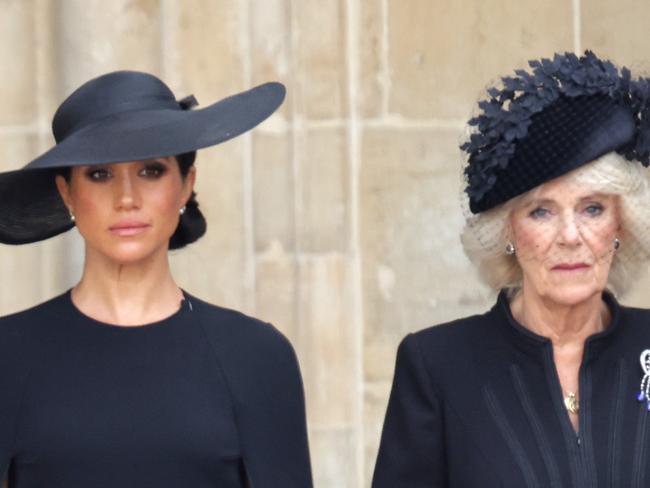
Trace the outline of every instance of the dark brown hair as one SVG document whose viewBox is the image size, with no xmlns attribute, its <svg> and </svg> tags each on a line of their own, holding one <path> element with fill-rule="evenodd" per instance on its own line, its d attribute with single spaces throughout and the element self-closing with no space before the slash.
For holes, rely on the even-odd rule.
<svg viewBox="0 0 650 488">
<path fill-rule="evenodd" d="M 193 191 L 189 199 L 185 204 L 186 210 L 180 217 L 178 225 L 169 241 L 169 250 L 180 249 L 197 240 L 205 234 L 207 226 L 206 220 L 199 208 L 199 205 L 196 199 L 196 192 Z M 184 180 L 189 172 L 194 163 L 196 151 L 185 153 L 175 156 L 178 164 L 181 176 Z M 69 184 L 71 176 L 71 167 L 63 167 L 58 171 L 66 180 Z"/>
</svg>

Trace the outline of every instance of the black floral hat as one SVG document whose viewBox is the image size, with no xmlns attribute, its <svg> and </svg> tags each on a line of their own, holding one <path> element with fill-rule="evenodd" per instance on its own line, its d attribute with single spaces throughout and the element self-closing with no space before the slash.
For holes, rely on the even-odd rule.
<svg viewBox="0 0 650 488">
<path fill-rule="evenodd" d="M 646 78 L 632 79 L 630 71 L 626 68 L 619 69 L 611 61 L 599 59 L 591 50 L 579 57 L 571 53 L 555 54 L 553 59 L 529 60 L 531 71 L 515 70 L 515 76 L 502 77 L 502 86 L 487 89 L 488 98 L 479 102 L 480 114 L 467 122 L 475 130 L 461 147 L 469 156 L 465 172 L 470 210 L 476 214 L 492 208 L 545 182 L 569 172 L 611 151 L 615 151 L 646 166 L 650 163 L 650 81 Z"/>
</svg>

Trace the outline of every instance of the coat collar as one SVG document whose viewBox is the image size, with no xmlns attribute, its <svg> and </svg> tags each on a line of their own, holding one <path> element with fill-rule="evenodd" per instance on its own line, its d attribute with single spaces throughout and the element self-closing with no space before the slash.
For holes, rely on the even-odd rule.
<svg viewBox="0 0 650 488">
<path fill-rule="evenodd" d="M 517 321 L 513 316 L 510 308 L 510 304 L 506 293 L 503 289 L 499 294 L 496 303 L 490 312 L 498 317 L 497 322 L 504 326 L 509 336 L 520 346 L 526 349 L 535 351 L 549 347 L 552 345 L 549 338 L 535 333 Z M 604 330 L 588 337 L 585 343 L 585 347 L 596 348 L 600 348 L 612 341 L 615 336 L 619 333 L 621 326 L 622 307 L 610 292 L 604 291 L 602 295 L 603 300 L 609 308 L 611 316 L 611 322 Z"/>
</svg>

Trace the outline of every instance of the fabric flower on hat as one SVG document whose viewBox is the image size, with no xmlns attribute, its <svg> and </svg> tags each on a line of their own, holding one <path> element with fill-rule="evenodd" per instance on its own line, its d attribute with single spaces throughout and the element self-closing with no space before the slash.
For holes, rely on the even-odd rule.
<svg viewBox="0 0 650 488">
<path fill-rule="evenodd" d="M 626 68 L 618 69 L 611 61 L 599 59 L 593 52 L 587 50 L 581 58 L 572 53 L 555 54 L 553 59 L 529 60 L 531 72 L 521 69 L 515 70 L 515 76 L 504 76 L 500 87 L 492 87 L 487 90 L 488 98 L 479 102 L 479 115 L 469 120 L 473 132 L 461 147 L 469 156 L 465 172 L 470 208 L 474 214 L 489 209 L 552 178 L 569 171 L 607 152 L 616 150 L 630 160 L 637 160 L 647 167 L 650 162 L 650 113 L 648 107 L 650 84 L 647 78 L 632 79 L 630 71 Z M 521 145 L 527 145 L 526 160 L 521 159 Z M 512 168 L 516 165 L 528 165 L 528 168 Z M 547 156 L 534 156 L 537 151 Z"/>
</svg>

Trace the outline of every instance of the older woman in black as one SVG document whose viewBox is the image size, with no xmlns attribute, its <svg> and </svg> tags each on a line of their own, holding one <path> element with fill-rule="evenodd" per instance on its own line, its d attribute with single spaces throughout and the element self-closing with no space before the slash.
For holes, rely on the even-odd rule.
<svg viewBox="0 0 650 488">
<path fill-rule="evenodd" d="M 59 108 L 52 123 L 57 145 L 21 170 L 0 174 L 0 243 L 19 244 L 40 241 L 76 226 L 85 242 L 85 260 L 82 278 L 75 287 L 31 309 L 0 318 L 0 475 L 7 474 L 9 488 L 190 487 L 194 488 L 311 487 L 311 480 L 302 385 L 298 365 L 291 345 L 273 326 L 242 314 L 207 303 L 177 287 L 169 269 L 168 250 L 180 248 L 200 238 L 207 228 L 192 190 L 196 175 L 194 159 L 196 149 L 217 144 L 249 130 L 270 115 L 284 99 L 284 87 L 277 83 L 265 84 L 199 110 L 189 110 L 197 103 L 192 97 L 179 101 L 160 80 L 146 73 L 120 71 L 95 78 L 78 88 Z"/>
<path fill-rule="evenodd" d="M 466 171 L 469 211 L 462 241 L 467 253 L 488 283 L 501 293 L 490 311 L 411 334 L 401 343 L 373 481 L 373 488 L 610 487 L 641 488 L 650 484 L 650 384 L 650 312 L 619 305 L 614 294 L 624 292 L 650 258 L 650 187 L 646 173 L 650 150 L 649 84 L 589 52 L 579 58 L 569 53 L 530 64 L 533 72 L 517 71 L 516 76 L 503 78 L 503 86 L 488 90 L 489 98 L 479 104 L 480 114 L 469 122 L 475 129 L 463 148 L 469 155 Z"/>
</svg>

